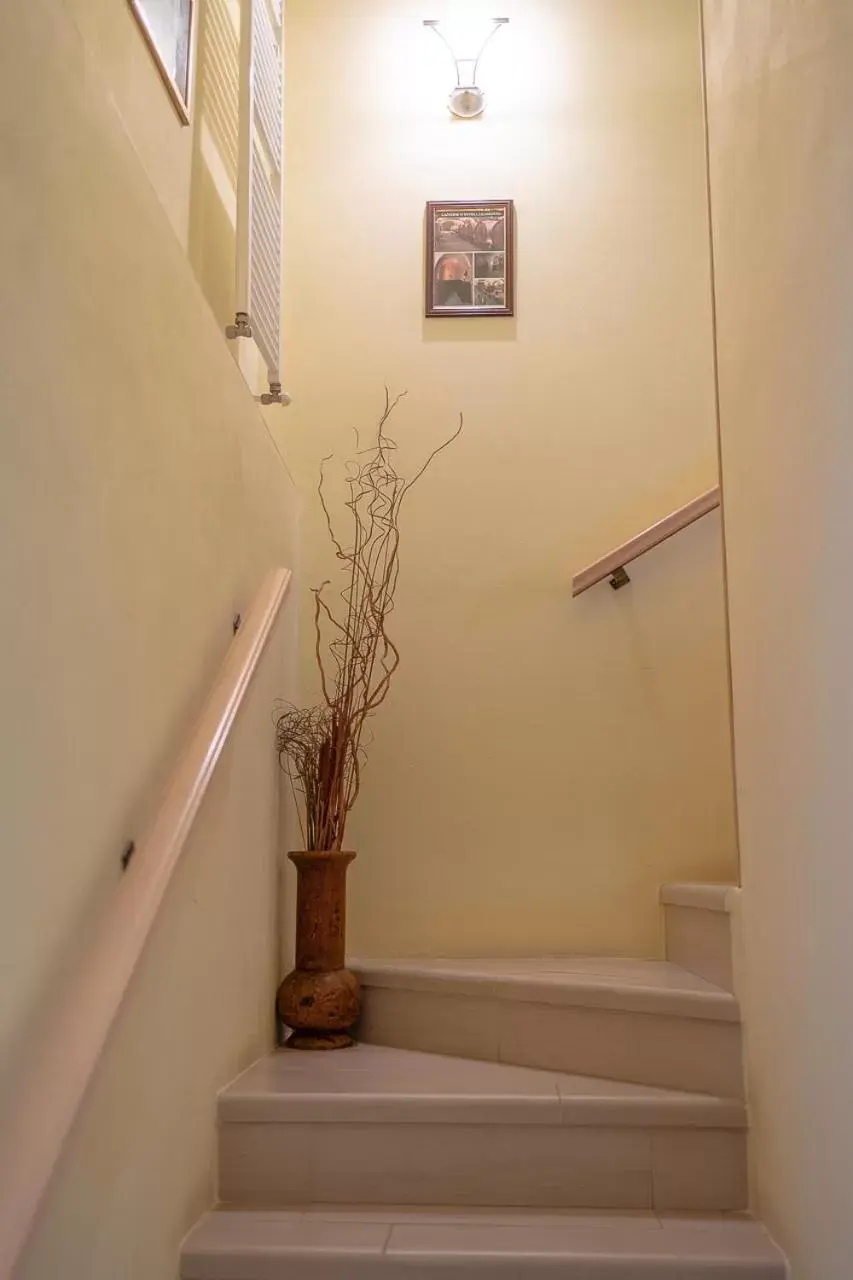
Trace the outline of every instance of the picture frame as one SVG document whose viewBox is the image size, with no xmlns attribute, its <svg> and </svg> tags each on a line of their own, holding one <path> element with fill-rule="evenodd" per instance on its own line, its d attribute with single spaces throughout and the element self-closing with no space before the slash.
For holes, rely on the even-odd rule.
<svg viewBox="0 0 853 1280">
<path fill-rule="evenodd" d="M 127 0 L 160 75 L 182 123 L 189 126 L 195 44 L 196 0 Z"/>
<path fill-rule="evenodd" d="M 429 318 L 444 317 L 512 317 L 515 313 L 515 214 L 513 200 L 487 201 L 428 201 L 426 207 L 425 315 Z"/>
</svg>

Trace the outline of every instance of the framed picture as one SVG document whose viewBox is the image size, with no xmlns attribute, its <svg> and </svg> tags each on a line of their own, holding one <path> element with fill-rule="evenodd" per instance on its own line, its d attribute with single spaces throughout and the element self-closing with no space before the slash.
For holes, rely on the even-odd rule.
<svg viewBox="0 0 853 1280">
<path fill-rule="evenodd" d="M 428 202 L 426 213 L 426 316 L 514 316 L 514 206 L 509 199 L 487 202 Z"/>
<path fill-rule="evenodd" d="M 164 83 L 183 122 L 190 124 L 191 71 L 193 48 L 193 34 L 196 0 L 129 0 L 130 6 L 139 24 Z"/>
</svg>

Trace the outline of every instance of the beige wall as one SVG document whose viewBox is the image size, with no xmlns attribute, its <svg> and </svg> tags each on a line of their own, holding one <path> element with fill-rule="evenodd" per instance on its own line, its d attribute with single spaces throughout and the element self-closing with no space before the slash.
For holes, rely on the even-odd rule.
<svg viewBox="0 0 853 1280">
<path fill-rule="evenodd" d="M 220 328 L 233 321 L 235 309 L 236 200 L 239 135 L 239 60 L 240 0 L 195 0 L 196 15 L 190 125 L 181 122 L 127 0 L 65 0 L 66 10 L 77 31 L 82 54 L 82 78 L 96 96 L 106 94 L 189 260 Z M 232 355 L 246 357 L 248 343 L 230 347 Z"/>
<path fill-rule="evenodd" d="M 239 62 L 240 0 L 203 0 L 198 9 L 194 113 L 192 123 L 192 154 L 187 242 L 190 260 L 220 328 L 233 322 L 236 309 L 235 277 L 236 247 L 236 203 L 239 138 Z M 235 356 L 244 344 L 238 344 L 230 349 Z"/>
<path fill-rule="evenodd" d="M 358 952 L 510 952 L 593 949 L 654 954 L 658 946 L 657 885 L 670 878 L 727 879 L 735 872 L 718 520 L 713 516 L 638 565 L 632 587 L 616 595 L 605 586 L 572 603 L 571 573 L 717 481 L 697 8 L 675 0 L 513 0 L 504 7 L 511 20 L 482 65 L 491 105 L 481 122 L 454 123 L 444 107 L 452 76 L 448 59 L 421 19 L 476 6 L 396 0 L 289 0 L 286 39 L 286 348 L 294 405 L 287 419 L 289 460 L 309 493 L 321 454 L 352 450 L 351 425 L 370 428 L 387 383 L 410 394 L 394 428 L 409 468 L 466 413 L 465 437 L 438 463 L 407 510 L 395 637 L 403 650 L 400 676 L 379 718 L 351 837 L 361 856 L 351 875 L 351 943 Z M 518 314 L 515 320 L 422 320 L 423 205 L 425 200 L 514 197 L 518 216 Z M 331 568 L 323 530 L 310 515 L 304 524 L 307 578 L 318 582 Z"/>
<path fill-rule="evenodd" d="M 199 1216 L 211 1206 L 216 1192 L 216 1095 L 223 1085 L 272 1047 L 274 994 L 280 975 L 277 959 L 277 918 L 279 770 L 270 742 L 270 708 L 286 680 L 293 605 L 286 602 L 200 809 L 151 936 L 16 1275 L 16 1280 L 41 1280 L 60 1275 L 83 1280 L 169 1280 L 176 1275 L 180 1242 Z"/>
<path fill-rule="evenodd" d="M 195 128 L 184 128 L 160 79 L 158 70 L 140 31 L 128 0 L 63 0 L 60 23 L 76 46 L 81 80 L 97 100 L 108 93 L 112 112 L 119 117 L 151 185 L 156 192 L 180 241 L 186 245 L 189 225 L 191 162 Z M 69 22 L 77 29 L 72 38 Z M 201 9 L 207 8 L 208 0 L 202 0 Z"/>
<path fill-rule="evenodd" d="M 56 0 L 0 8 L 0 261 L 6 328 L 0 355 L 0 542 L 4 651 L 0 674 L 5 741 L 0 790 L 0 1069 L 26 1048 L 29 1026 L 48 1018 L 55 978 L 73 964 L 90 920 L 109 900 L 124 843 L 140 833 L 171 762 L 231 639 L 233 615 L 246 608 L 268 566 L 292 561 L 294 495 L 272 433 L 247 391 L 175 234 L 177 193 L 188 191 L 191 155 L 163 87 L 131 40 L 123 5 L 66 5 Z M 254 1001 L 270 994 L 248 981 L 258 958 L 241 966 L 252 1008 L 252 1035 L 238 1030 L 228 1052 L 243 1057 L 258 1041 Z M 155 1035 L 136 1041 L 140 1070 L 164 1071 L 163 1045 Z M 259 872 L 247 873 L 244 918 L 258 899 Z M 210 1080 L 199 1075 L 200 1105 L 211 1106 Z M 185 956 L 177 942 L 170 958 L 175 982 Z M 123 49 L 134 72 L 122 81 Z M 150 148 L 142 145 L 145 121 L 151 127 Z M 258 945 L 273 945 L 259 923 Z M 167 179 L 153 183 L 160 162 Z M 130 1275 L 130 1262 L 110 1274 Z M 147 1217 L 139 1230 L 158 1230 Z"/>
<path fill-rule="evenodd" d="M 159 71 L 127 0 L 64 0 L 68 18 L 76 29 L 84 81 L 96 96 L 106 94 L 181 244 L 187 249 L 201 284 L 216 311 L 218 302 L 224 324 L 233 319 L 234 248 L 240 0 L 197 0 L 194 68 L 190 125 L 183 124 L 161 82 Z"/>
<path fill-rule="evenodd" d="M 853 1022 L 850 1011 L 853 790 L 853 690 L 849 676 L 853 613 L 850 601 L 853 362 L 853 29 L 847 0 L 782 3 L 777 0 L 706 0 L 722 416 L 722 455 L 729 578 L 736 748 L 743 876 L 744 981 L 757 1205 L 791 1256 L 795 1280 L 848 1280 L 853 1252 L 850 1189 L 853 1178 Z"/>
</svg>

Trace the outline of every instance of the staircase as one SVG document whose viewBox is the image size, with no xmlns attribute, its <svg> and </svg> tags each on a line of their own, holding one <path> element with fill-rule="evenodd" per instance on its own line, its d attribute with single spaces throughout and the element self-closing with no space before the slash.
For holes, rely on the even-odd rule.
<svg viewBox="0 0 853 1280">
<path fill-rule="evenodd" d="M 260 1061 L 224 1090 L 219 1099 L 220 1207 L 202 1220 L 183 1245 L 182 1280 L 519 1280 L 541 1276 L 585 1280 L 784 1280 L 786 1262 L 760 1225 L 748 1217 L 739 1013 L 732 987 L 727 890 L 717 886 L 669 886 L 662 894 L 667 926 L 668 960 L 366 961 L 357 965 L 366 993 L 360 1045 L 339 1053 L 277 1053 Z"/>
</svg>

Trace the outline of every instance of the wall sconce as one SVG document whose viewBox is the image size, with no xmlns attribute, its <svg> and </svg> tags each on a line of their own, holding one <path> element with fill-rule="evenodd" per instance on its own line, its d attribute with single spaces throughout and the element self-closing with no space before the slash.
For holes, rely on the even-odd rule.
<svg viewBox="0 0 853 1280">
<path fill-rule="evenodd" d="M 424 26 L 433 30 L 446 46 L 453 60 L 458 82 L 449 95 L 448 106 L 452 114 L 460 118 L 468 119 L 478 117 L 485 109 L 485 92 L 476 84 L 479 63 L 485 49 L 500 28 L 509 22 L 509 18 L 496 18 L 491 20 L 491 30 L 485 22 L 480 31 L 467 32 L 461 37 L 466 43 L 465 56 L 460 56 L 443 30 L 440 20 L 424 20 Z"/>
</svg>

